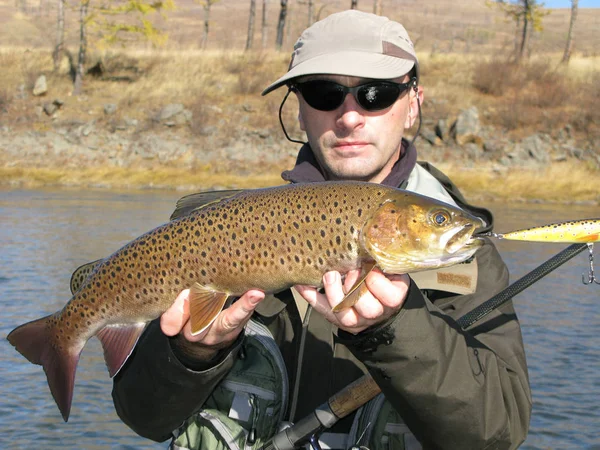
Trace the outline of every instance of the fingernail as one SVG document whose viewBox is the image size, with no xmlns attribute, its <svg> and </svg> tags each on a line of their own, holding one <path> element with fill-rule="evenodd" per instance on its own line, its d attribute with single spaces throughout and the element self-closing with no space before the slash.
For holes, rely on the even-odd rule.
<svg viewBox="0 0 600 450">
<path fill-rule="evenodd" d="M 337 272 L 328 272 L 324 274 L 324 283 L 328 285 L 334 284 L 337 280 Z"/>
<path fill-rule="evenodd" d="M 253 296 L 249 296 L 249 300 L 248 298 L 249 303 L 253 306 L 257 305 L 260 301 L 261 300 L 260 297 L 252 295 Z"/>
</svg>

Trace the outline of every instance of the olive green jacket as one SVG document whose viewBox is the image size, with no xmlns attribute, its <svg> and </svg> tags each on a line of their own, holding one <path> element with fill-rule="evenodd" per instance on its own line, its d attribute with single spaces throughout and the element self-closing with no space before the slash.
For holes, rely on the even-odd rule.
<svg viewBox="0 0 600 450">
<path fill-rule="evenodd" d="M 384 324 L 354 336 L 339 330 L 310 308 L 300 312 L 289 290 L 268 297 L 257 307 L 254 317 L 269 328 L 281 350 L 291 384 L 287 419 L 297 421 L 368 370 L 381 388 L 383 393 L 425 449 L 500 449 L 517 448 L 527 436 L 531 411 L 531 399 L 526 362 L 520 327 L 512 303 L 508 302 L 464 332 L 457 324 L 457 319 L 508 286 L 508 271 L 492 243 L 488 241 L 476 253 L 470 274 L 440 277 L 442 284 L 424 280 L 420 288 L 412 280 L 407 299 L 399 312 Z M 189 417 L 200 410 L 213 389 L 227 373 L 237 356 L 243 336 L 201 370 L 183 358 L 160 330 L 158 320 L 150 324 L 127 363 L 114 379 L 113 399 L 120 418 L 137 433 L 154 441 L 165 441 Z M 491 214 L 485 210 L 468 205 L 456 188 L 445 176 L 430 166 L 423 164 L 427 171 L 433 174 L 458 205 L 484 218 L 491 227 Z M 348 433 L 353 419 L 352 415 L 334 425 L 333 432 Z"/>
</svg>

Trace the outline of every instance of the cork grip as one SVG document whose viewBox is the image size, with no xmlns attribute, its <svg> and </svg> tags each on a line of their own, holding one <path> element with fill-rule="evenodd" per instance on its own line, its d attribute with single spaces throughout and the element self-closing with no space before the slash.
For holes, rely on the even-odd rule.
<svg viewBox="0 0 600 450">
<path fill-rule="evenodd" d="M 340 419 L 351 413 L 369 401 L 382 391 L 381 390 L 370 374 L 366 374 L 330 398 L 328 402 L 332 412 Z"/>
</svg>

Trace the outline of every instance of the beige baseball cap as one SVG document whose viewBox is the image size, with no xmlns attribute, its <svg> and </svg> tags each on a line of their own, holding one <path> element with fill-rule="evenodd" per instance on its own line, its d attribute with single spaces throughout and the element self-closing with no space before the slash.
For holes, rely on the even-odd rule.
<svg viewBox="0 0 600 450">
<path fill-rule="evenodd" d="M 294 47 L 288 72 L 261 92 L 263 96 L 280 87 L 290 80 L 301 76 L 319 74 L 332 74 L 377 79 L 393 79 L 406 74 L 415 66 L 418 79 L 419 75 L 418 60 L 412 43 L 405 28 L 399 23 L 382 16 L 353 10 L 349 10 L 333 14 L 322 20 L 315 23 L 301 34 Z"/>
</svg>

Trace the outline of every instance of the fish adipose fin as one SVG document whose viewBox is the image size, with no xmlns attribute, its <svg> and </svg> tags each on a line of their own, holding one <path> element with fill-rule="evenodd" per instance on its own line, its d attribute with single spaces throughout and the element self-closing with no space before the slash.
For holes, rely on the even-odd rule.
<svg viewBox="0 0 600 450">
<path fill-rule="evenodd" d="M 175 210 L 170 217 L 170 220 L 174 220 L 180 218 L 189 214 L 196 210 L 198 210 L 219 202 L 225 199 L 233 197 L 244 190 L 223 190 L 221 191 L 210 191 L 191 194 L 183 197 L 177 201 Z"/>
<path fill-rule="evenodd" d="M 73 295 L 79 290 L 81 286 L 88 277 L 94 270 L 104 259 L 98 259 L 98 260 L 85 264 L 77 268 L 73 273 L 71 277 L 70 284 L 70 290 Z"/>
<path fill-rule="evenodd" d="M 332 308 L 332 311 L 336 313 L 353 307 L 361 297 L 368 292 L 365 281 L 366 278 L 376 265 L 376 262 L 368 262 L 363 264 L 361 274 L 353 286 L 346 295 L 343 300 Z"/>
<path fill-rule="evenodd" d="M 143 322 L 139 323 L 126 325 L 110 325 L 105 327 L 96 334 L 101 343 L 104 351 L 104 358 L 111 378 L 116 375 L 131 354 L 139 338 L 146 327 L 147 323 Z"/>
<path fill-rule="evenodd" d="M 55 319 L 55 315 L 52 315 L 21 325 L 10 333 L 7 338 L 10 343 L 24 356 L 32 363 L 42 365 L 45 372 L 50 390 L 65 422 L 68 421 L 72 400 L 76 368 L 82 348 L 84 343 L 71 343 L 75 346 L 69 347 L 59 342 L 55 333 L 56 328 L 51 325 Z"/>
<path fill-rule="evenodd" d="M 206 329 L 215 319 L 222 310 L 227 300 L 229 294 L 221 292 L 216 292 L 206 288 L 197 283 L 190 288 L 189 300 L 190 312 L 191 330 L 193 335 L 197 335 Z"/>
</svg>

